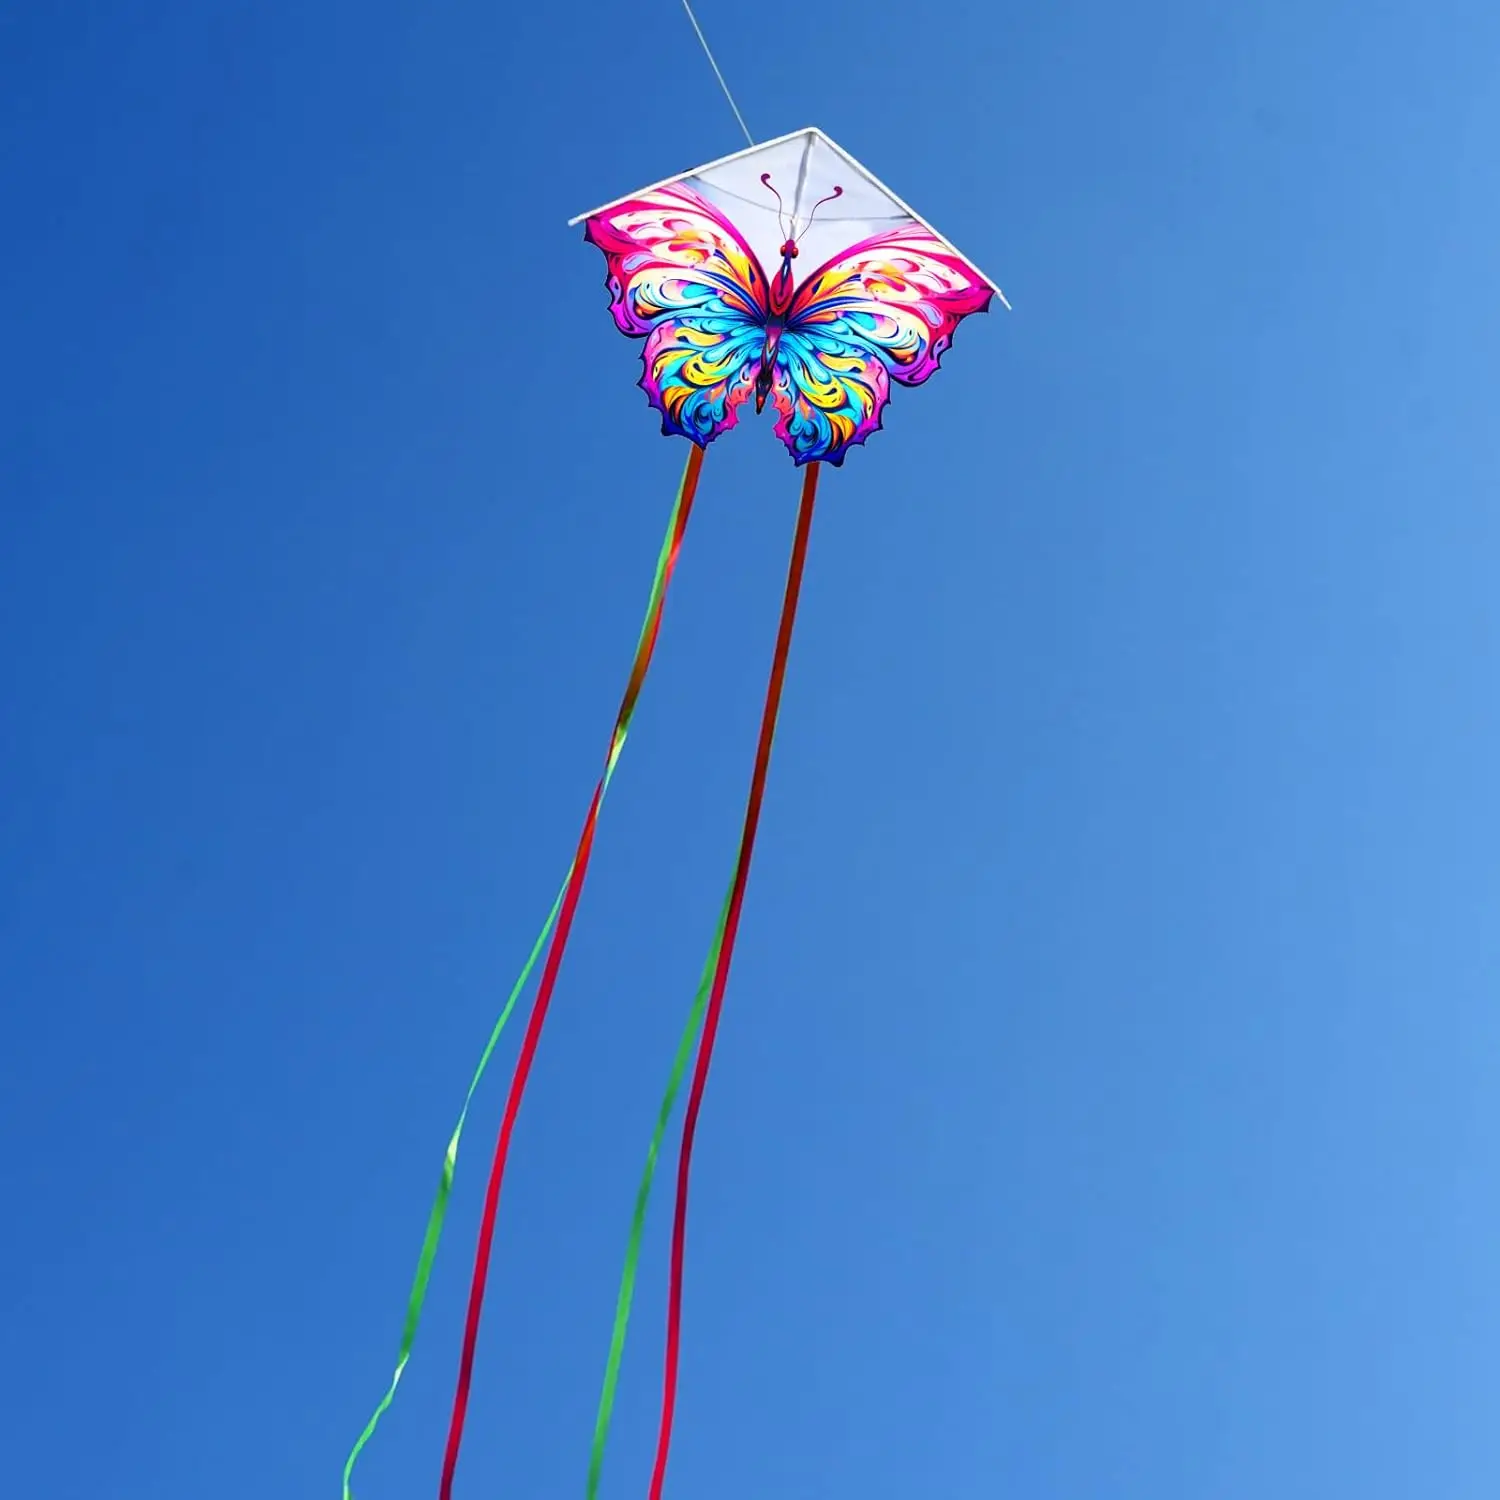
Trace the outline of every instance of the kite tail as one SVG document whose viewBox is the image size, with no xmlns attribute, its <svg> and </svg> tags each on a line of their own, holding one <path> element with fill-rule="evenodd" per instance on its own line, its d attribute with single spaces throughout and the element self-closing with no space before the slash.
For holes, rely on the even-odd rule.
<svg viewBox="0 0 1500 1500">
<path fill-rule="evenodd" d="M 596 787 L 558 906 L 555 929 L 510 1086 L 495 1149 L 481 1221 L 450 1426 L 440 1484 L 440 1500 L 449 1500 L 463 1435 L 476 1345 L 498 1206 L 511 1139 L 586 876 L 602 801 L 623 747 L 658 636 L 667 586 L 675 566 L 701 470 L 704 449 L 694 444 L 689 455 L 630 677 L 618 712 L 602 774 Z"/>
<path fill-rule="evenodd" d="M 448 1209 L 460 1142 L 471 1104 L 502 1033 L 572 888 L 580 857 L 576 854 L 545 922 L 491 1032 L 469 1084 L 457 1122 L 447 1144 L 436 1197 L 431 1208 L 409 1296 L 394 1372 L 382 1397 L 347 1457 L 342 1476 L 342 1500 L 350 1500 L 353 1469 L 394 1398 L 412 1351 Z M 654 579 L 627 692 L 616 721 L 605 771 L 589 813 L 594 820 L 617 764 L 637 698 L 655 646 L 667 589 L 674 571 L 696 491 L 704 450 L 693 444 L 657 559 Z M 591 839 L 592 823 L 584 830 Z"/>
<path fill-rule="evenodd" d="M 731 882 L 688 1019 L 677 1049 L 636 1197 L 592 1447 L 587 1489 L 588 1500 L 596 1500 L 628 1327 L 648 1202 L 663 1138 L 701 1024 L 703 1031 L 683 1126 L 672 1242 L 663 1404 L 650 1500 L 661 1500 L 675 1408 L 690 1164 L 696 1129 L 734 949 L 762 803 L 806 557 L 820 465 L 815 462 L 806 467 L 791 560 L 749 796 Z"/>
<path fill-rule="evenodd" d="M 698 1035 L 722 947 L 734 882 L 723 906 L 686 1025 L 680 1038 L 649 1147 L 634 1207 L 593 1440 L 587 1484 L 587 1500 L 597 1500 L 632 1305 L 648 1204 L 663 1140 Z"/>
<path fill-rule="evenodd" d="M 661 1500 L 670 1446 L 678 1373 L 684 1257 L 691 1159 L 697 1123 L 712 1056 L 750 868 L 776 726 L 809 539 L 820 465 L 815 461 L 806 467 L 789 571 L 738 856 L 683 1125 L 679 1156 L 671 1254 L 667 1328 L 661 1419 L 649 1500 Z"/>
</svg>

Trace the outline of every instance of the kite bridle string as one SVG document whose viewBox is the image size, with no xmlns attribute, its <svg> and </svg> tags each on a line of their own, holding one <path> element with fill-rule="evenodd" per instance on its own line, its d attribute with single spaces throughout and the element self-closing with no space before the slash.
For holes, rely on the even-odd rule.
<svg viewBox="0 0 1500 1500">
<path fill-rule="evenodd" d="M 689 0 L 682 0 L 683 7 L 691 23 L 699 41 L 729 105 L 749 145 L 753 147 L 757 144 L 737 105 L 700 25 Z"/>
</svg>

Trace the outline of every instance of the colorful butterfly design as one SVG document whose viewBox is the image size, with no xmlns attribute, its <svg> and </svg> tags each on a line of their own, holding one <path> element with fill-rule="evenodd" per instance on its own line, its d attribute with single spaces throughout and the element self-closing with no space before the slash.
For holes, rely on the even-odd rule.
<svg viewBox="0 0 1500 1500">
<path fill-rule="evenodd" d="M 758 412 L 769 398 L 780 416 L 775 429 L 798 465 L 820 460 L 839 466 L 848 451 L 880 428 L 893 381 L 915 387 L 935 372 L 960 320 L 989 306 L 994 291 L 978 272 L 922 224 L 912 221 L 861 240 L 795 285 L 791 265 L 798 253 L 795 223 L 781 248 L 782 264 L 774 277 L 768 277 L 753 249 L 713 203 L 686 183 L 677 182 L 599 212 L 587 221 L 586 238 L 605 254 L 612 317 L 623 334 L 644 339 L 642 388 L 661 417 L 664 434 L 682 434 L 702 446 L 735 425 L 741 406 L 753 397 Z"/>
</svg>

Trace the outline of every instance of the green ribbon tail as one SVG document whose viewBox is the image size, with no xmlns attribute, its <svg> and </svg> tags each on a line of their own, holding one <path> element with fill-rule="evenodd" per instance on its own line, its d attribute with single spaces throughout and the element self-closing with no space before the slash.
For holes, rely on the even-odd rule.
<svg viewBox="0 0 1500 1500">
<path fill-rule="evenodd" d="M 501 1035 L 527 983 L 557 919 L 574 869 L 571 863 L 550 912 L 494 1026 L 470 1082 L 458 1120 L 447 1146 L 438 1189 L 430 1214 L 409 1296 L 396 1366 L 387 1389 L 347 1457 L 342 1476 L 342 1500 L 352 1500 L 351 1481 L 355 1464 L 391 1405 L 411 1355 L 441 1237 L 452 1188 L 460 1142 L 471 1104 Z M 659 552 L 651 593 L 637 645 L 637 662 L 641 657 L 661 609 L 679 535 L 679 520 L 686 504 L 691 504 L 694 467 L 691 461 L 679 489 Z M 628 734 L 629 715 L 617 723 L 600 790 L 601 802 L 611 782 Z"/>
<path fill-rule="evenodd" d="M 470 1083 L 462 1109 L 446 1149 L 437 1194 L 431 1209 L 408 1301 L 396 1366 L 388 1387 L 346 1460 L 343 1472 L 342 1500 L 351 1500 L 351 1479 L 356 1462 L 392 1403 L 412 1351 L 449 1204 L 460 1141 L 470 1106 L 503 1030 L 537 962 L 559 912 L 567 882 L 566 878 L 525 964 L 490 1035 Z"/>
<path fill-rule="evenodd" d="M 661 1147 L 701 1026 L 724 938 L 733 886 L 731 882 L 686 1024 L 678 1044 L 636 1196 L 592 1446 L 587 1486 L 588 1500 L 597 1500 L 633 1299 L 648 1206 Z"/>
</svg>

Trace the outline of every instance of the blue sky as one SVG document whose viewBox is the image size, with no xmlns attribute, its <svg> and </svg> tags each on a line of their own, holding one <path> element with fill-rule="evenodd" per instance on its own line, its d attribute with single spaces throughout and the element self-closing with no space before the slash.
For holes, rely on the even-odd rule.
<svg viewBox="0 0 1500 1500">
<path fill-rule="evenodd" d="M 825 483 L 743 932 L 696 1158 L 682 1397 L 669 1495 L 1157 1500 L 1479 1500 L 1500 1485 L 1500 1214 L 1496 1202 L 1500 849 L 1498 199 L 1500 11 L 1483 1 L 1009 6 L 835 1 L 808 14 L 702 0 L 700 14 L 754 132 L 821 124 L 1003 282 L 1017 310 L 970 322 L 933 385 L 896 398 L 885 432 Z M 606 744 L 683 450 L 660 439 L 571 213 L 736 146 L 736 128 L 679 7 L 161 3 L 0 10 L 5 361 L 0 366 L 0 1198 L 6 1490 L 31 1500 L 334 1497 L 343 1455 L 384 1384 L 441 1151 L 477 1050 L 563 873 Z M 617 782 L 512 1157 L 458 1495 L 579 1496 L 630 1204 L 661 1085 L 730 870 L 796 501 L 796 476 L 766 424 L 747 423 L 712 451 L 657 658 Z M 363 1463 L 358 1500 L 434 1493 L 484 1171 L 518 1031 L 477 1107 L 422 1338 L 399 1403 Z M 643 1496 L 655 1423 L 668 1213 L 654 1214 L 604 1493 Z"/>
</svg>

